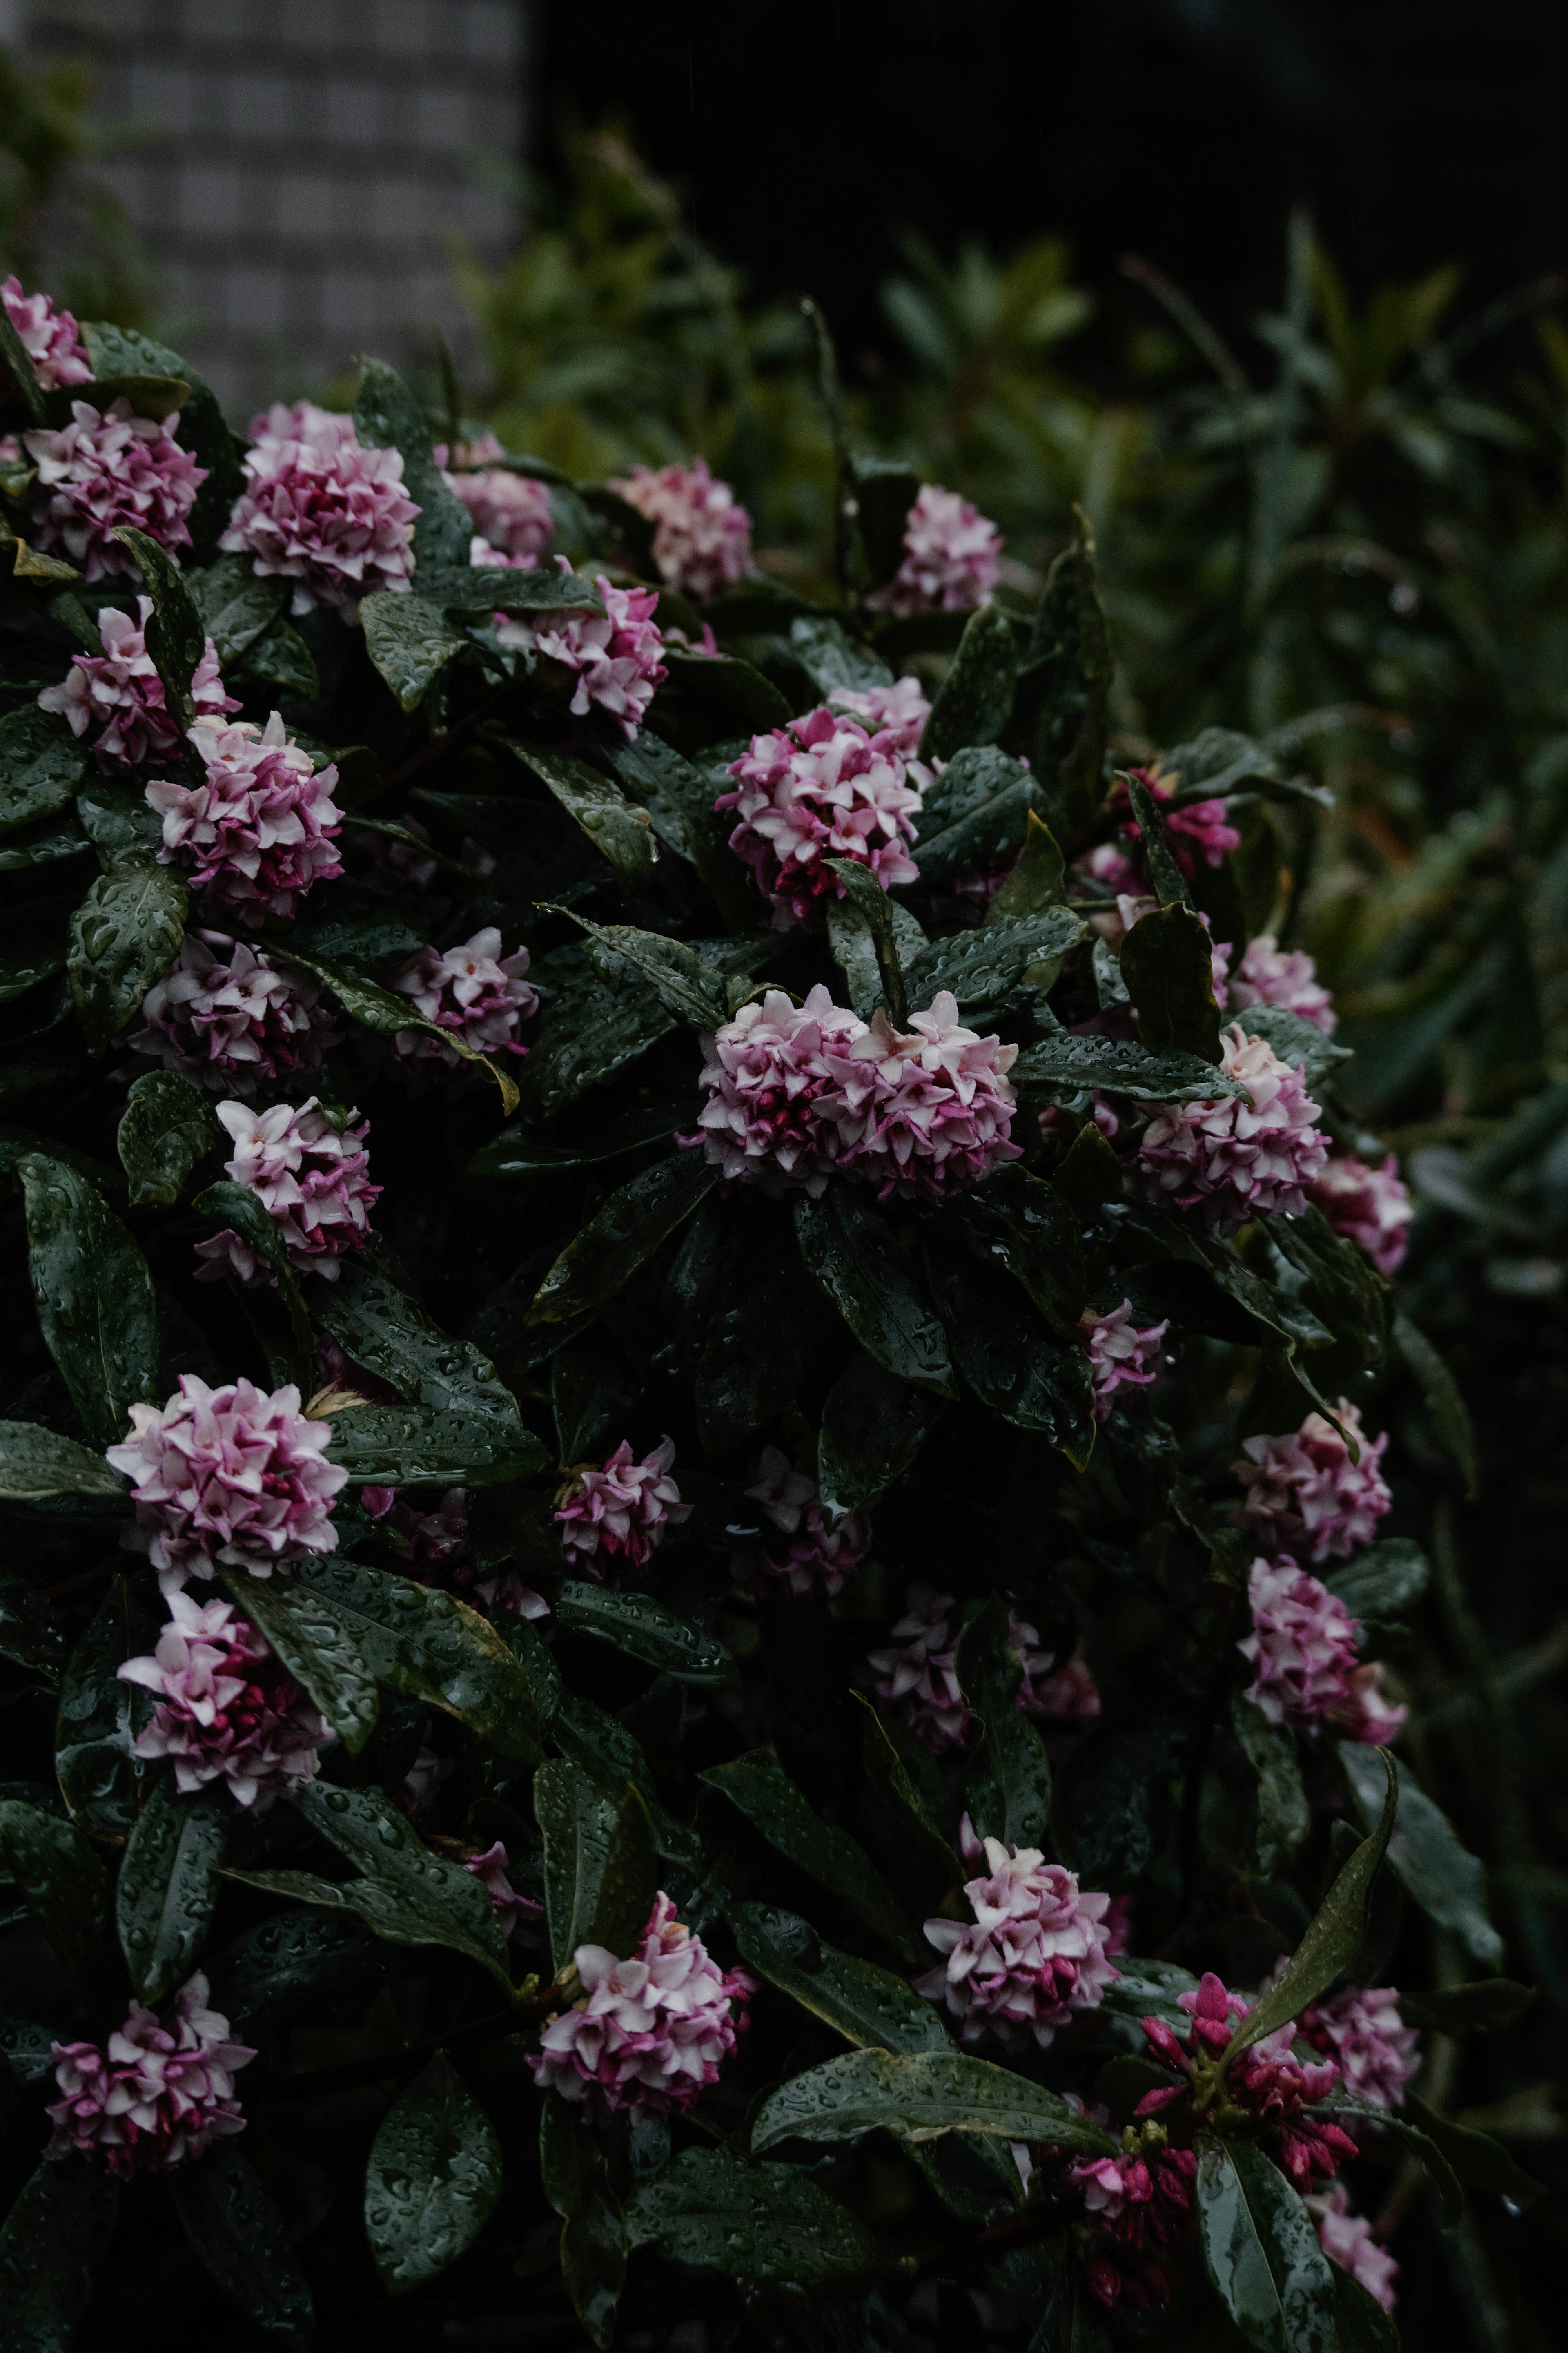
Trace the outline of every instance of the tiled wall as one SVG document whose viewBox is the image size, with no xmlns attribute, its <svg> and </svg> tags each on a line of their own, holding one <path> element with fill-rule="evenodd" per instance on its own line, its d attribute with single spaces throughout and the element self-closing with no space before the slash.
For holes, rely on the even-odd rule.
<svg viewBox="0 0 1568 2353">
<path fill-rule="evenodd" d="M 97 171 L 123 203 L 161 269 L 167 310 L 188 322 L 181 344 L 237 412 L 277 390 L 306 390 L 343 369 L 353 353 L 366 350 L 398 362 L 429 349 L 432 322 L 462 338 L 462 308 L 454 290 L 448 248 L 464 239 L 489 259 L 504 251 L 514 220 L 514 204 L 474 171 L 482 156 L 515 164 L 520 154 L 528 9 L 523 0 L 82 0 L 78 15 L 99 29 L 100 112 L 147 133 Z"/>
</svg>

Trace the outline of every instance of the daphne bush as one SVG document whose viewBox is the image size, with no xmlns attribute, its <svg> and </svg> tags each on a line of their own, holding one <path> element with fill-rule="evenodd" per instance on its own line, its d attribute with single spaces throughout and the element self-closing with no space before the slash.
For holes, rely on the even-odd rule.
<svg viewBox="0 0 1568 2353">
<path fill-rule="evenodd" d="M 12 2203 L 0 2231 L 0 2300 L 18 2345 L 59 2347 L 196 2276 L 286 2342 L 408 2295 L 429 2323 L 536 2309 L 595 2343 L 898 2344 L 963 2312 L 1006 2342 L 1355 2348 L 1391 2343 L 1399 2274 L 1377 2218 L 1396 2162 L 1423 2165 L 1445 2210 L 1532 2187 L 1498 2144 L 1420 2105 L 1420 2031 L 1507 2021 L 1524 1997 L 1506 1981 L 1394 1981 L 1401 1905 L 1426 1911 L 1473 1972 L 1500 1962 L 1478 1865 L 1406 1757 L 1394 1651 L 1427 1584 L 1413 1469 L 1389 1434 L 1413 1398 L 1467 1475 L 1470 1439 L 1455 1382 L 1396 1289 L 1408 1212 L 1395 1164 L 1350 1105 L 1331 997 L 1292 940 L 1279 820 L 1306 788 L 1250 737 L 1217 727 L 1124 769 L 1110 740 L 1113 654 L 1083 522 L 1037 596 L 1007 586 L 997 528 L 956 493 L 843 443 L 837 586 L 819 598 L 780 585 L 732 489 L 698 461 L 584 485 L 421 405 L 391 368 L 365 363 L 353 415 L 274 407 L 238 439 L 179 354 L 9 290 L 8 651 L 0 732 L 5 1254 L 18 1339 L 0 1451 L 7 1757 L 0 1852 L 13 1888 Z"/>
</svg>

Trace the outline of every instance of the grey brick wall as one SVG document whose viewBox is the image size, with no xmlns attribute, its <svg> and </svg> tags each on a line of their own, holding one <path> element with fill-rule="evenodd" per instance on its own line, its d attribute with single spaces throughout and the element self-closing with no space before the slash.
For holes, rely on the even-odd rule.
<svg viewBox="0 0 1568 2353">
<path fill-rule="evenodd" d="M 516 219 L 511 199 L 476 182 L 472 166 L 480 154 L 515 162 L 520 155 L 529 13 L 524 0 L 82 0 L 77 15 L 96 27 L 101 114 L 147 130 L 132 147 L 94 171 L 120 197 L 161 269 L 167 310 L 186 322 L 181 344 L 238 414 L 262 397 L 310 389 L 344 369 L 353 353 L 369 350 L 397 363 L 428 352 L 434 322 L 462 341 L 464 322 L 448 253 L 457 238 L 492 260 L 506 249 Z"/>
</svg>

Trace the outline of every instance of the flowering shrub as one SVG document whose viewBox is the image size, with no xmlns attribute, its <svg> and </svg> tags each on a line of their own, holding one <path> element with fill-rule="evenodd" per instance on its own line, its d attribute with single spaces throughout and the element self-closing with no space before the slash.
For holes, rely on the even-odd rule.
<svg viewBox="0 0 1568 2353">
<path fill-rule="evenodd" d="M 18 460 L 0 471 L 13 539 L 54 559 L 9 572 L 0 757 L 5 1225 L 16 1369 L 1 1437 L 7 2039 L 16 2204 L 0 2229 L 0 2305 L 112 2325 L 110 2251 L 184 2298 L 198 2264 L 257 2331 L 303 2343 L 314 2304 L 362 2334 L 371 2264 L 426 2327 L 513 2325 L 521 2297 L 593 2342 L 918 2342 L 921 2296 L 975 2294 L 1020 2344 L 1160 2343 L 1376 2345 L 1396 2260 L 1382 2251 L 1391 2150 L 1413 2150 L 1456 2196 L 1418 2037 L 1510 2015 L 1480 1865 L 1423 1786 L 1442 1718 L 1405 1731 L 1428 1516 L 1469 1473 L 1464 1401 L 1424 1325 L 1434 1294 L 1388 1282 L 1413 1228 L 1396 1155 L 1363 1124 L 1331 995 L 1289 929 L 1292 780 L 1239 736 L 1150 751 L 1110 733 L 1110 654 L 1084 531 L 1034 592 L 966 501 L 848 450 L 836 585 L 780 586 L 728 484 L 699 464 L 574 486 L 464 423 L 447 448 L 396 375 L 365 362 L 353 417 L 276 407 L 241 448 L 177 354 L 6 290 Z M 1530 2195 L 1500 2146 L 1465 2128 L 1464 2181 Z M 115 2180 L 167 2171 L 164 2186 L 113 2236 Z"/>
</svg>

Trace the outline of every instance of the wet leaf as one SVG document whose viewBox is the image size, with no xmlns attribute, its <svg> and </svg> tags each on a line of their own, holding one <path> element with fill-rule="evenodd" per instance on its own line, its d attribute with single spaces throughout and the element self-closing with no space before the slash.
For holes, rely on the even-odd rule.
<svg viewBox="0 0 1568 2353">
<path fill-rule="evenodd" d="M 1405 1618 L 1419 1605 L 1430 1580 L 1430 1566 L 1425 1552 L 1410 1538 L 1392 1537 L 1370 1545 L 1323 1580 L 1353 1618 L 1387 1623 Z"/>
<path fill-rule="evenodd" d="M 741 1959 L 857 2047 L 895 2052 L 951 2052 L 953 2046 L 940 2008 L 915 1993 L 904 1978 L 868 1960 L 820 1942 L 814 1928 L 797 1915 L 761 1903 L 738 1905 L 730 1917 Z"/>
<path fill-rule="evenodd" d="M 975 1720 L 976 1741 L 966 1764 L 964 1785 L 968 1810 L 977 1837 L 995 1837 L 1015 1847 L 1047 1847 L 1053 1782 L 1048 1755 L 1038 1731 L 1016 1704 L 1024 1672 L 1011 1642 L 1009 1606 L 1001 1595 L 994 1593 L 978 1617 L 963 1629 L 957 1645 L 957 1670 L 962 1691 Z"/>
<path fill-rule="evenodd" d="M 1110 693 L 1115 663 L 1096 577 L 1094 534 L 1081 511 L 1074 508 L 1074 537 L 1054 562 L 1034 622 L 1029 645 L 1018 683 L 1018 709 L 1037 773 L 1059 798 L 1073 828 L 1088 824 L 1101 800 Z"/>
<path fill-rule="evenodd" d="M 118 2204 L 118 2184 L 100 2168 L 45 2162 L 31 2175 L 0 2228 L 0 2331 L 10 2353 L 68 2353 L 94 2295 L 98 2265 L 110 2250 Z"/>
<path fill-rule="evenodd" d="M 1197 915 L 1184 904 L 1172 903 L 1141 918 L 1126 934 L 1121 955 L 1121 975 L 1138 1013 L 1139 1042 L 1152 1052 L 1190 1054 L 1214 1065 L 1220 1061 L 1220 1014 L 1213 991 L 1210 939 Z"/>
<path fill-rule="evenodd" d="M 68 806 L 88 776 L 89 755 L 64 719 L 31 705 L 7 713 L 0 722 L 0 835 L 7 835 L 23 827 L 55 815 Z"/>
<path fill-rule="evenodd" d="M 728 1008 L 708 969 L 693 949 L 682 942 L 626 925 L 602 925 L 573 913 L 571 910 L 541 903 L 543 912 L 564 914 L 608 953 L 632 965 L 668 1011 L 705 1030 L 718 1028 L 728 1018 Z"/>
<path fill-rule="evenodd" d="M 399 2295 L 438 2275 L 463 2253 L 482 2230 L 501 2192 L 501 2147 L 496 2131 L 444 2052 L 438 2051 L 420 2074 L 399 2095 L 379 2126 L 370 2151 L 364 2197 L 365 2229 L 378 2275 L 388 2294 Z"/>
<path fill-rule="evenodd" d="M 715 810 L 717 788 L 710 776 L 646 727 L 631 744 L 617 742 L 606 747 L 605 754 L 630 800 L 647 808 L 659 840 L 693 865 L 732 931 L 749 930 L 757 908 L 745 871 L 728 845 L 734 813 Z"/>
<path fill-rule="evenodd" d="M 607 1198 L 555 1261 L 530 1307 L 528 1323 L 563 1323 L 615 1297 L 633 1273 L 688 1217 L 718 1182 L 720 1171 L 689 1149 L 636 1176 Z"/>
<path fill-rule="evenodd" d="M 935 697 L 921 739 L 919 756 L 925 762 L 949 761 L 963 748 L 994 744 L 1003 733 L 1012 712 L 1017 666 L 1011 623 L 999 607 L 986 604 L 972 613 L 952 664 Z"/>
<path fill-rule="evenodd" d="M 863 2225 L 803 2169 L 786 2165 L 748 2166 L 723 2149 L 697 2147 L 685 2150 L 654 2180 L 636 2186 L 626 2204 L 626 2237 L 633 2245 L 652 2244 L 671 2263 L 721 2271 L 737 2279 L 782 2278 L 805 2284 L 870 2270 L 875 2259 L 875 2243 Z"/>
<path fill-rule="evenodd" d="M 725 1645 L 644 1591 L 614 1592 L 600 1585 L 569 1580 L 561 1587 L 553 1613 L 562 1628 L 590 1634 L 669 1675 L 675 1682 L 701 1685 L 735 1685 L 740 1680 L 738 1662 Z"/>
<path fill-rule="evenodd" d="M 1027 985 L 1043 993 L 1055 984 L 1066 954 L 1084 937 L 1084 920 L 1063 906 L 1047 906 L 1040 911 L 932 942 L 910 963 L 904 976 L 911 1006 L 923 1011 L 941 991 L 951 991 L 962 1008 L 989 1007 L 1018 987 Z"/>
<path fill-rule="evenodd" d="M 1064 1338 L 1076 1338 L 1085 1299 L 1084 1251 L 1079 1220 L 1064 1198 L 1059 1180 L 1050 1184 L 1026 1173 L 1017 1163 L 994 1169 L 984 1183 L 941 1208 L 941 1224 L 959 1234 L 980 1262 L 1013 1277 L 1054 1330 Z"/>
<path fill-rule="evenodd" d="M 294 1577 L 255 1579 L 244 1570 L 219 1572 L 236 1605 L 258 1629 L 294 1679 L 302 1686 L 325 1721 L 353 1754 L 363 1748 L 374 1727 L 379 1707 L 376 1675 L 362 1651 L 354 1631 L 332 1604 Z"/>
<path fill-rule="evenodd" d="M 145 1072 L 132 1082 L 117 1134 L 117 1149 L 128 1180 L 132 1208 L 171 1207 L 176 1203 L 195 1165 L 226 1140 L 213 1115 L 208 1099 L 176 1072 L 163 1070 Z"/>
<path fill-rule="evenodd" d="M 28 1422 L 0 1421 L 0 1497 L 15 1501 L 34 1501 L 68 1493 L 100 1497 L 110 1503 L 125 1501 L 129 1492 L 124 1479 L 105 1462 L 101 1454 L 72 1440 Z"/>
<path fill-rule="evenodd" d="M 1400 1767 L 1397 1816 L 1388 1845 L 1388 1860 L 1414 1902 L 1438 1926 L 1448 1928 L 1482 1967 L 1496 1968 L 1503 1958 L 1503 1944 L 1489 1917 L 1485 1867 L 1461 1843 L 1449 1820 L 1416 1785 L 1408 1764 Z M 1338 1745 L 1341 1762 L 1364 1820 L 1373 1820 L 1381 1794 L 1377 1776 L 1379 1752 L 1362 1744 L 1342 1741 Z"/>
<path fill-rule="evenodd" d="M 1245 1096 L 1246 1087 L 1193 1053 L 1154 1052 L 1141 1044 L 1062 1031 L 1022 1050 L 1008 1074 L 1016 1092 L 1030 1098 L 1068 1096 L 1095 1089 L 1152 1102 L 1191 1102 Z"/>
<path fill-rule="evenodd" d="M 1016 1287 L 937 1242 L 928 1240 L 927 1263 L 932 1293 L 944 1323 L 954 1359 L 967 1387 L 988 1410 L 1018 1427 L 1040 1431 L 1079 1470 L 1087 1464 L 1096 1438 L 1092 1383 L 1088 1356 L 1079 1342 L 1063 1340 L 1046 1327 Z"/>
<path fill-rule="evenodd" d="M 185 884 L 171 868 L 131 857 L 99 876 L 71 915 L 67 967 L 74 1006 L 89 1046 L 96 1051 L 106 1050 L 140 1015 L 144 997 L 173 964 L 184 940 L 188 896 Z"/>
<path fill-rule="evenodd" d="M 542 1764 L 534 1777 L 534 1807 L 544 1844 L 544 1882 L 553 1965 L 558 1974 L 568 1967 L 580 1945 L 599 1945 L 625 1958 L 631 1954 L 647 1925 L 658 1887 L 654 1836 L 647 1808 L 639 1792 L 628 1781 L 616 1793 L 599 1786 L 580 1765 L 566 1757 Z"/>
<path fill-rule="evenodd" d="M 898 1378 L 864 1350 L 858 1350 L 837 1377 L 824 1402 L 818 1452 L 818 1485 L 825 1511 L 832 1517 L 858 1509 L 891 1485 L 910 1467 L 935 1411 L 927 1393 Z"/>
<path fill-rule="evenodd" d="M 445 483 L 434 458 L 430 433 L 420 404 L 404 378 L 384 361 L 363 360 L 353 415 L 360 443 L 370 448 L 396 448 L 403 457 L 402 485 L 405 495 L 422 510 L 413 528 L 416 576 L 444 566 L 461 567 L 467 565 L 473 527 L 468 510 Z"/>
<path fill-rule="evenodd" d="M 798 1195 L 795 1204 L 795 1229 L 806 1269 L 864 1348 L 889 1372 L 920 1388 L 946 1398 L 957 1394 L 942 1324 L 920 1288 L 907 1257 L 884 1217 L 846 1185 L 833 1185 L 816 1200 Z"/>
<path fill-rule="evenodd" d="M 790 623 L 789 638 L 796 656 L 825 702 L 841 689 L 859 691 L 894 684 L 893 671 L 875 651 L 849 633 L 841 621 L 828 615 L 799 615 Z M 898 519 L 898 543 L 901 543 L 905 511 L 911 501 L 907 499 Z M 865 527 L 864 500 L 861 524 Z"/>
<path fill-rule="evenodd" d="M 96 1850 L 73 1824 L 18 1799 L 0 1799 L 0 1851 L 15 1885 L 57 1957 L 85 1989 L 98 1991 L 113 1979 L 107 1876 Z"/>
<path fill-rule="evenodd" d="M 1243 1752 L 1257 1777 L 1257 1856 L 1258 1870 L 1266 1876 L 1280 1875 L 1310 1827 L 1310 1813 L 1297 1757 L 1294 1736 L 1288 1726 L 1271 1724 L 1254 1704 L 1235 1693 L 1231 1703 L 1233 1725 Z"/>
<path fill-rule="evenodd" d="M 315 1345 L 310 1319 L 289 1254 L 278 1227 L 255 1189 L 224 1177 L 205 1187 L 190 1204 L 195 1214 L 213 1220 L 215 1231 L 232 1230 L 268 1269 L 288 1318 L 294 1359 L 292 1368 L 297 1385 L 308 1394 Z"/>
<path fill-rule="evenodd" d="M 727 1797 L 773 1846 L 837 1898 L 856 1917 L 911 1963 L 923 1954 L 896 1898 L 861 1845 L 847 1831 L 824 1820 L 812 1808 L 795 1784 L 765 1752 L 757 1751 L 701 1772 L 698 1778 Z"/>
<path fill-rule="evenodd" d="M 1032 808 L 1028 814 L 1025 840 L 1016 864 L 996 892 L 984 918 L 987 928 L 1006 924 L 1040 913 L 1063 902 L 1065 867 L 1063 853 L 1048 826 Z"/>
<path fill-rule="evenodd" d="M 281 577 L 258 575 L 248 555 L 232 554 L 221 555 L 207 568 L 186 571 L 184 580 L 222 666 L 237 660 L 280 615 L 289 599 L 289 582 Z"/>
<path fill-rule="evenodd" d="M 1263 2353 L 1338 2353 L 1332 2268 L 1320 2246 L 1314 2223 L 1290 2184 L 1256 2144 L 1209 2145 L 1200 2152 L 1196 2192 L 1199 2232 L 1206 2269 L 1220 2298 L 1247 2341 Z"/>
<path fill-rule="evenodd" d="M 466 648 L 467 640 L 448 626 L 440 609 L 416 593 L 378 590 L 363 598 L 361 607 L 366 653 L 404 712 L 415 711 L 441 670 Z"/>
<path fill-rule="evenodd" d="M 427 1483 L 479 1487 L 531 1480 L 546 1468 L 548 1458 L 537 1437 L 520 1422 L 513 1427 L 458 1407 L 364 1407 L 335 1409 L 328 1458 L 348 1469 L 356 1483 L 400 1486 Z"/>
<path fill-rule="evenodd" d="M 907 1023 L 909 1007 L 893 906 L 886 891 L 868 868 L 854 860 L 828 857 L 823 862 L 837 873 L 848 901 L 866 925 L 877 964 L 882 995 L 896 1028 L 903 1029 Z"/>
<path fill-rule="evenodd" d="M 315 2319 L 310 2290 L 295 2260 L 286 2222 L 247 2157 L 229 2140 L 217 2140 L 202 2158 L 174 2169 L 170 2180 L 176 2211 L 196 2254 L 221 2292 L 247 2319 L 271 2337 L 302 2348 L 309 2344 Z"/>
<path fill-rule="evenodd" d="M 607 2348 L 614 2339 L 616 2306 L 626 2278 L 627 2241 L 621 2211 L 609 2184 L 605 2158 L 581 2108 L 556 2097 L 546 2097 L 540 2119 L 541 2182 L 552 2207 L 562 2216 L 561 2259 L 563 2276 L 579 2320 L 596 2348 Z"/>
<path fill-rule="evenodd" d="M 583 761 L 506 737 L 506 746 L 516 759 L 540 780 L 614 869 L 626 896 L 634 897 L 651 881 L 655 840 L 650 813 L 627 800 L 616 784 Z"/>
<path fill-rule="evenodd" d="M 153 1784 L 123 1854 L 115 1887 L 115 1916 L 121 1947 L 137 1999 L 154 2006 L 188 1977 L 205 1942 L 216 1904 L 227 1831 L 226 1795 L 177 1796 L 172 1779 L 163 1777 Z"/>
<path fill-rule="evenodd" d="M 60 1789 L 73 1820 L 90 1836 L 121 1844 L 133 1829 L 148 1767 L 134 1753 L 134 1743 L 152 1713 L 152 1697 L 118 1678 L 117 1669 L 125 1660 L 151 1652 L 157 1630 L 137 1604 L 128 1579 L 117 1577 L 69 1656 L 59 1687 L 56 1729 L 56 1769 Z"/>
<path fill-rule="evenodd" d="M 774 682 L 750 663 L 731 656 L 712 657 L 681 650 L 666 641 L 662 657 L 671 681 L 721 722 L 726 733 L 741 728 L 750 732 L 787 727 L 793 716 L 789 702 Z"/>
<path fill-rule="evenodd" d="M 65 1636 L 55 1620 L 45 1591 L 21 1575 L 0 1568 L 0 1655 L 51 1683 L 57 1683 L 66 1660 Z M 16 1425 L 0 1425 L 0 1446 L 4 1443 L 4 1430 Z"/>
<path fill-rule="evenodd" d="M 490 1360 L 474 1344 L 447 1335 L 371 1256 L 343 1262 L 338 1281 L 320 1298 L 317 1319 L 359 1366 L 393 1388 L 405 1404 L 459 1414 L 475 1423 L 492 1424 L 498 1436 L 526 1449 L 531 1435 L 521 1427 L 517 1399 L 498 1376 Z"/>
<path fill-rule="evenodd" d="M 163 686 L 165 709 L 183 739 L 196 717 L 191 682 L 205 652 L 205 628 L 178 564 L 159 543 L 132 525 L 120 525 L 109 533 L 134 559 L 153 607 L 145 630 L 145 645 Z"/>
<path fill-rule="evenodd" d="M 766 2099 L 752 2125 L 751 2146 L 756 2154 L 790 2138 L 832 2141 L 849 2139 L 879 2126 L 911 2143 L 926 2142 L 954 2131 L 981 2134 L 1100 2156 L 1115 2154 L 1118 2143 L 1060 2096 L 997 2064 L 947 2049 L 898 2053 L 862 2048 L 795 2076 Z"/>
<path fill-rule="evenodd" d="M 347 966 L 305 951 L 287 934 L 267 944 L 330 988 L 350 1019 L 383 1037 L 405 1030 L 433 1034 L 468 1062 L 483 1068 L 500 1089 L 504 1109 L 509 1115 L 518 1107 L 518 1091 L 512 1080 L 485 1055 L 455 1034 L 421 1016 L 407 997 L 362 977 Z"/>
<path fill-rule="evenodd" d="M 1163 912 L 1178 905 L 1192 910 L 1194 900 L 1167 839 L 1164 816 L 1147 784 L 1137 774 L 1128 774 L 1124 779 L 1142 838 L 1139 846 L 1143 863 Z"/>
<path fill-rule="evenodd" d="M 699 1430 L 707 1461 L 721 1461 L 754 1436 L 774 1416 L 790 1406 L 805 1379 L 818 1340 L 821 1317 L 816 1296 L 795 1265 L 787 1262 L 774 1276 L 765 1276 L 745 1297 L 713 1318 L 708 1325 L 695 1376 L 694 1397 Z"/>
</svg>

